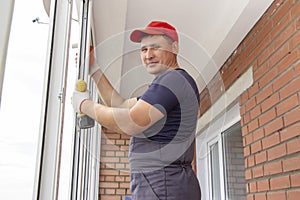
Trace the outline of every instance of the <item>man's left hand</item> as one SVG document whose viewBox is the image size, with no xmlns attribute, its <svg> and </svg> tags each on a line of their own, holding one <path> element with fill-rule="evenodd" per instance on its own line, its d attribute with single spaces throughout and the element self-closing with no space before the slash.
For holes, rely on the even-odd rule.
<svg viewBox="0 0 300 200">
<path fill-rule="evenodd" d="M 89 100 L 90 99 L 90 95 L 89 91 L 81 92 L 75 90 L 73 93 L 72 99 L 72 103 L 74 111 L 78 113 L 82 113 L 81 110 L 81 105 L 85 100 Z"/>
</svg>

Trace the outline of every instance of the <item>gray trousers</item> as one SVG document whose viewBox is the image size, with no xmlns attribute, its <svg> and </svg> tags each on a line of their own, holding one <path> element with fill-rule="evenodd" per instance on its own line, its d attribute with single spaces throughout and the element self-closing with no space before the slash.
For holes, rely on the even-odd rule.
<svg viewBox="0 0 300 200">
<path fill-rule="evenodd" d="M 178 166 L 169 166 L 155 171 L 139 172 L 131 173 L 131 185 L 132 199 L 135 200 L 201 200 L 201 193 L 199 184 L 194 172 L 191 167 L 191 165 Z"/>
</svg>

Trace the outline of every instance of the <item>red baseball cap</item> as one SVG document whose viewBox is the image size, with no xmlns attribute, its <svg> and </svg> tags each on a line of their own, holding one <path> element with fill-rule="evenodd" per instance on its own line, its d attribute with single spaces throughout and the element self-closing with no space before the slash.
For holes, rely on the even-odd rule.
<svg viewBox="0 0 300 200">
<path fill-rule="evenodd" d="M 145 33 L 151 35 L 165 35 L 175 41 L 178 41 L 178 36 L 177 32 L 175 28 L 169 24 L 165 22 L 159 21 L 153 21 L 149 23 L 145 29 L 135 30 L 131 33 L 130 38 L 131 41 L 139 43 L 140 41 L 141 43 L 141 37 L 143 33 Z"/>
</svg>

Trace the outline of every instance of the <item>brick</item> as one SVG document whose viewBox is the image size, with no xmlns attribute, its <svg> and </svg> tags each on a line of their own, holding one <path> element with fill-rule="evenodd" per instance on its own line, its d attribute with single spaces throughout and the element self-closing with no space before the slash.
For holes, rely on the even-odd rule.
<svg viewBox="0 0 300 200">
<path fill-rule="evenodd" d="M 266 197 L 267 199 L 266 193 L 258 193 L 256 194 L 255 195 L 255 200 L 266 200 Z"/>
<path fill-rule="evenodd" d="M 102 151 L 106 154 L 104 156 L 110 157 L 114 157 L 115 155 L 115 151 Z"/>
<path fill-rule="evenodd" d="M 281 141 L 284 141 L 290 139 L 294 137 L 296 137 L 300 135 L 300 123 L 297 123 L 293 125 L 284 129 L 281 132 L 280 130 L 280 135 Z"/>
<path fill-rule="evenodd" d="M 119 186 L 119 184 L 115 182 L 100 182 L 100 188 L 118 188 Z"/>
<path fill-rule="evenodd" d="M 290 96 L 298 92 L 299 90 L 300 81 L 300 77 L 299 77 L 295 79 L 284 87 L 279 91 L 280 98 L 281 100 L 285 99 Z"/>
<path fill-rule="evenodd" d="M 269 33 L 270 35 L 270 29 L 271 31 L 273 24 L 272 26 L 272 21 L 267 21 L 265 25 L 264 23 L 264 25 L 256 37 L 258 41 L 260 41 L 264 42 L 264 40 L 268 35 Z"/>
<path fill-rule="evenodd" d="M 297 64 L 296 65 L 294 68 L 295 68 L 295 75 L 297 78 L 300 74 L 300 63 L 299 63 Z M 299 17 L 299 19 L 300 19 L 300 18 Z M 299 32 L 300 34 L 300 31 Z"/>
<path fill-rule="evenodd" d="M 261 105 L 261 112 L 265 113 L 263 112 L 265 112 L 275 105 L 278 104 L 279 100 L 280 100 L 279 95 L 279 93 L 275 93 L 273 94 L 264 101 Z"/>
<path fill-rule="evenodd" d="M 249 134 L 244 137 L 245 145 L 248 145 L 252 143 L 253 141 L 253 135 L 251 134 Z"/>
<path fill-rule="evenodd" d="M 262 177 L 264 173 L 263 170 L 263 166 L 257 166 L 259 167 L 254 167 L 253 170 L 253 178 L 257 178 Z"/>
<path fill-rule="evenodd" d="M 283 45 L 290 40 L 290 37 L 295 33 L 296 29 L 296 25 L 297 24 L 293 23 L 291 24 L 284 30 L 283 31 L 279 36 L 274 42 L 274 49 L 276 49 Z"/>
<path fill-rule="evenodd" d="M 244 157 L 246 157 L 250 155 L 250 147 L 248 146 L 244 148 Z"/>
<path fill-rule="evenodd" d="M 262 140 L 262 145 L 263 149 L 266 149 L 271 147 L 280 143 L 280 135 L 277 131 L 277 133 L 275 133 L 267 137 Z"/>
<path fill-rule="evenodd" d="M 271 190 L 276 190 L 289 188 L 290 186 L 290 181 L 289 176 L 282 176 L 278 177 L 272 178 L 270 180 L 270 186 Z"/>
<path fill-rule="evenodd" d="M 262 88 L 269 84 L 277 77 L 278 73 L 278 69 L 275 67 L 274 67 L 271 69 L 264 75 L 262 77 L 259 81 L 260 88 Z"/>
<path fill-rule="evenodd" d="M 119 171 L 110 169 L 101 169 L 100 172 L 101 175 L 118 175 L 119 173 Z"/>
<path fill-rule="evenodd" d="M 247 200 L 254 200 L 254 195 L 252 194 L 248 194 L 247 196 Z"/>
<path fill-rule="evenodd" d="M 240 105 L 240 114 L 243 118 L 243 114 L 244 115 L 246 111 L 245 110 L 245 106 L 241 104 Z"/>
<path fill-rule="evenodd" d="M 269 122 L 273 120 L 276 116 L 276 112 L 275 108 L 273 108 L 263 114 L 259 117 L 259 124 L 260 126 L 264 125 Z"/>
<path fill-rule="evenodd" d="M 129 146 L 127 145 L 122 145 L 121 147 L 120 145 L 120 150 L 124 151 L 128 151 L 129 150 Z"/>
<path fill-rule="evenodd" d="M 299 57 L 299 51 L 298 49 L 294 49 L 292 52 L 288 52 L 287 56 L 286 56 L 279 62 L 277 66 L 278 72 L 278 73 L 282 73 L 284 71 L 292 65 L 298 61 Z"/>
<path fill-rule="evenodd" d="M 273 85 L 273 89 L 275 92 L 283 87 L 287 84 L 294 79 L 294 75 L 295 73 L 294 68 L 292 68 L 290 69 L 282 75 L 276 80 L 274 81 Z"/>
<path fill-rule="evenodd" d="M 277 192 L 273 192 L 267 193 L 267 200 L 288 200 L 286 199 L 286 195 L 285 191 L 281 191 Z"/>
<path fill-rule="evenodd" d="M 257 106 L 250 111 L 250 114 L 251 120 L 255 119 L 256 117 L 260 115 L 262 111 L 261 110 L 260 105 Z"/>
<path fill-rule="evenodd" d="M 122 183 L 120 183 L 120 188 L 130 188 L 130 183 L 126 182 Z"/>
<path fill-rule="evenodd" d="M 252 179 L 252 170 L 248 169 L 246 170 L 245 171 L 245 179 L 248 180 Z"/>
<path fill-rule="evenodd" d="M 243 117 L 244 124 L 248 124 L 251 120 L 250 115 L 250 113 L 246 113 Z"/>
<path fill-rule="evenodd" d="M 120 160 L 121 163 L 128 163 L 129 162 L 128 157 L 121 157 Z"/>
<path fill-rule="evenodd" d="M 268 152 L 265 151 L 255 154 L 255 162 L 256 164 L 260 164 L 266 161 L 267 161 L 267 153 Z"/>
<path fill-rule="evenodd" d="M 283 4 L 280 7 L 277 12 L 275 16 L 274 14 L 273 21 L 275 23 L 279 23 L 279 20 L 280 22 L 282 18 L 287 15 L 290 15 L 290 12 L 289 12 L 291 8 L 293 5 L 293 1 L 291 0 L 285 0 Z"/>
<path fill-rule="evenodd" d="M 258 119 L 256 119 L 254 120 L 248 124 L 248 129 L 249 133 L 253 131 L 259 127 L 259 124 Z"/>
<path fill-rule="evenodd" d="M 101 195 L 105 194 L 105 189 L 101 188 L 99 190 L 99 195 Z"/>
<path fill-rule="evenodd" d="M 249 189 L 251 193 L 257 192 L 257 183 L 255 182 L 250 182 L 249 185 Z"/>
<path fill-rule="evenodd" d="M 122 198 L 122 196 L 108 195 L 101 195 L 101 198 L 99 199 L 104 200 L 121 200 Z"/>
<path fill-rule="evenodd" d="M 251 167 L 255 165 L 255 161 L 254 156 L 251 156 L 247 158 L 248 162 L 248 166 Z"/>
<path fill-rule="evenodd" d="M 259 92 L 256 96 L 257 103 L 261 103 L 262 101 L 266 99 L 273 94 L 273 86 L 271 85 L 267 87 L 259 91 Z"/>
<path fill-rule="evenodd" d="M 261 128 L 259 129 L 255 131 L 254 131 L 252 135 L 253 135 L 253 141 L 255 141 L 259 140 L 265 136 L 264 130 L 265 129 Z"/>
<path fill-rule="evenodd" d="M 253 75 L 254 81 L 258 81 L 269 69 L 269 63 L 267 62 L 265 63 L 264 63 L 260 65 L 259 66 L 256 71 L 254 71 Z"/>
<path fill-rule="evenodd" d="M 115 179 L 116 182 L 124 182 L 125 181 L 125 177 L 123 176 L 116 176 Z"/>
<path fill-rule="evenodd" d="M 100 160 L 101 162 L 106 163 L 117 163 L 121 160 L 117 157 L 101 157 Z"/>
<path fill-rule="evenodd" d="M 269 35 L 262 41 L 261 41 L 257 47 L 256 51 L 258 56 L 257 59 L 257 63 L 259 66 L 265 64 L 268 58 L 269 58 L 273 51 L 273 47 L 271 45 L 270 47 L 271 39 L 271 35 Z"/>
<path fill-rule="evenodd" d="M 259 192 L 268 191 L 270 189 L 269 184 L 269 180 L 268 179 L 264 179 L 264 180 L 257 181 L 257 191 Z"/>
<path fill-rule="evenodd" d="M 116 163 L 115 166 L 116 169 L 125 169 L 125 167 L 126 169 L 125 164 L 121 163 Z"/>
<path fill-rule="evenodd" d="M 259 90 L 259 86 L 257 82 L 255 83 L 248 89 L 249 95 L 251 97 L 253 97 Z"/>
<path fill-rule="evenodd" d="M 286 148 L 286 144 L 282 144 L 278 146 L 276 146 L 272 148 L 267 151 L 268 158 L 268 162 L 269 161 L 285 156 L 287 154 L 286 150 L 287 152 Z"/>
<path fill-rule="evenodd" d="M 122 134 L 121 135 L 121 139 L 128 140 L 130 140 L 131 135 L 130 137 L 130 135 Z"/>
<path fill-rule="evenodd" d="M 122 134 L 114 133 L 106 133 L 110 130 L 107 130 L 103 132 L 106 134 L 103 134 L 103 138 L 104 137 L 111 140 L 112 139 L 120 139 L 121 135 Z"/>
<path fill-rule="evenodd" d="M 261 141 L 258 141 L 254 143 L 251 145 L 251 153 L 254 154 L 262 150 L 262 145 Z"/>
<path fill-rule="evenodd" d="M 299 121 L 300 121 L 300 108 L 297 109 L 292 111 L 288 113 L 284 116 L 284 122 L 285 126 L 287 126 Z"/>
<path fill-rule="evenodd" d="M 277 131 L 279 131 L 283 128 L 284 124 L 283 126 L 283 122 L 282 118 L 278 118 L 266 125 L 265 124 L 265 129 L 264 127 L 265 134 L 266 136 L 271 134 Z"/>
<path fill-rule="evenodd" d="M 276 65 L 276 64 L 281 63 L 278 61 L 280 61 L 285 57 L 288 55 L 289 55 L 289 46 L 286 44 L 276 51 L 275 50 L 275 54 L 273 54 L 270 58 L 270 65 L 271 67 Z M 272 68 L 274 69 L 274 75 L 273 79 L 274 78 L 279 74 L 279 72 L 276 67 Z"/>
<path fill-rule="evenodd" d="M 281 115 L 285 113 L 299 105 L 298 95 L 296 94 L 290 97 L 286 100 L 281 103 L 277 106 L 276 105 L 277 115 Z"/>
<path fill-rule="evenodd" d="M 105 194 L 115 194 L 116 193 L 115 189 L 105 189 Z"/>
<path fill-rule="evenodd" d="M 291 49 L 293 49 L 297 46 L 299 45 L 300 41 L 300 32 L 298 31 L 295 35 L 294 34 L 290 40 L 290 43 L 289 44 Z M 298 25 L 296 25 L 298 28 L 299 30 L 300 28 L 299 24 L 300 25 L 298 22 Z M 298 17 L 299 23 L 300 21 L 300 17 L 299 19 Z"/>
<path fill-rule="evenodd" d="M 278 14 L 275 15 L 273 19 L 273 22 L 275 26 L 274 27 L 274 28 L 271 33 L 272 33 L 272 39 L 274 39 L 276 37 L 285 37 L 281 35 L 278 35 L 283 31 L 287 29 L 287 26 L 288 24 L 291 20 L 291 16 L 289 12 L 285 12 L 284 14 L 288 14 L 280 18 L 277 17 Z M 287 2 L 291 2 L 289 1 L 284 1 Z M 286 5 L 285 3 L 284 5 Z M 277 19 L 279 20 L 276 20 Z"/>
<path fill-rule="evenodd" d="M 105 179 L 103 179 L 107 182 L 111 182 L 115 181 L 115 176 L 104 176 Z"/>
<path fill-rule="evenodd" d="M 121 151 L 117 151 L 116 153 L 115 151 L 115 156 L 120 157 L 124 157 L 125 156 L 125 152 Z"/>
<path fill-rule="evenodd" d="M 283 171 L 286 172 L 297 170 L 300 170 L 300 156 L 295 157 L 291 158 L 290 158 L 283 161 Z"/>
<path fill-rule="evenodd" d="M 115 151 L 119 150 L 119 147 L 115 145 L 107 144 L 103 144 L 105 145 L 101 145 L 101 150 L 104 151 Z"/>
<path fill-rule="evenodd" d="M 283 169 L 282 171 L 282 162 L 280 161 L 276 161 L 278 162 L 272 162 L 265 165 L 264 166 L 264 175 L 267 176 L 277 174 L 282 173 Z"/>
<path fill-rule="evenodd" d="M 116 189 L 116 194 L 121 195 L 126 195 L 126 189 Z"/>
<path fill-rule="evenodd" d="M 287 191 L 287 199 L 290 200 L 299 200 L 300 193 L 300 189 L 295 189 L 297 190 L 293 190 Z"/>
<path fill-rule="evenodd" d="M 298 16 L 300 12 L 300 2 L 299 1 L 295 1 L 296 3 L 293 8 L 292 7 L 291 14 L 292 18 L 294 18 Z"/>
<path fill-rule="evenodd" d="M 246 101 L 245 107 L 246 105 L 246 112 L 250 111 L 250 110 L 256 106 L 256 102 L 255 98 L 250 99 L 247 103 Z"/>
<path fill-rule="evenodd" d="M 300 174 L 298 173 L 299 174 L 295 174 L 291 175 L 291 179 L 290 177 L 291 181 L 291 187 L 299 187 L 300 185 Z"/>
<path fill-rule="evenodd" d="M 296 139 L 291 141 L 287 143 L 287 154 L 291 154 L 300 152 L 300 139 L 298 138 Z"/>
<path fill-rule="evenodd" d="M 124 145 L 125 144 L 125 140 L 121 139 L 123 140 L 119 139 L 121 140 L 116 140 L 115 143 L 117 145 Z"/>
<path fill-rule="evenodd" d="M 248 124 L 247 126 L 243 126 L 242 129 L 242 136 L 246 136 L 247 135 L 249 131 L 248 130 Z"/>
</svg>

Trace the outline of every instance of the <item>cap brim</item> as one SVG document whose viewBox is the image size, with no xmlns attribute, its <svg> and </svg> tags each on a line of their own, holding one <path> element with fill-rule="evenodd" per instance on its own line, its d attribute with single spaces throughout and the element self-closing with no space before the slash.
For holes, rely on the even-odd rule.
<svg viewBox="0 0 300 200">
<path fill-rule="evenodd" d="M 140 43 L 141 41 L 141 37 L 143 33 L 151 35 L 160 35 L 165 33 L 162 32 L 153 30 L 145 29 L 143 30 L 136 30 L 132 32 L 130 36 L 130 40 L 133 42 Z"/>
</svg>

